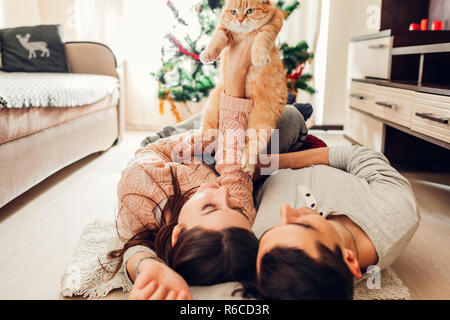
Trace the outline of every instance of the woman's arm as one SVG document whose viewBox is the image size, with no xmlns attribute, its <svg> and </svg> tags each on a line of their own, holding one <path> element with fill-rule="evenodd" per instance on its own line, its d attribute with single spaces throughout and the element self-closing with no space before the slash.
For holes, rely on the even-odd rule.
<svg viewBox="0 0 450 320">
<path fill-rule="evenodd" d="M 254 180 L 260 179 L 262 175 L 270 175 L 274 171 L 280 169 L 299 169 L 315 165 L 329 165 L 329 147 L 324 147 L 322 148 L 318 148 L 288 153 L 278 154 L 271 154 L 259 155 L 257 167 L 255 173 Z M 274 168 L 273 163 L 278 163 L 278 167 Z"/>
<path fill-rule="evenodd" d="M 253 189 L 252 180 L 249 174 L 244 172 L 241 167 L 241 161 L 245 146 L 245 133 L 248 123 L 248 119 L 252 104 L 251 100 L 245 98 L 247 72 L 251 62 L 251 50 L 253 39 L 249 39 L 234 45 L 229 49 L 224 77 L 224 91 L 221 96 L 219 114 L 219 133 L 215 158 L 216 162 L 216 169 L 219 174 L 217 183 L 228 187 L 230 198 L 237 203 L 252 224 L 256 216 L 256 211 L 253 204 L 252 191 Z"/>
<path fill-rule="evenodd" d="M 167 137 L 159 140 L 154 143 L 150 144 L 143 148 L 138 149 L 134 155 L 138 155 L 144 156 L 149 159 L 153 158 L 155 163 L 158 163 L 159 167 L 161 163 L 172 162 L 177 162 L 181 163 L 185 161 L 190 161 L 192 158 L 194 149 L 192 143 L 191 138 L 194 134 L 194 130 L 190 130 L 180 134 Z M 202 146 L 203 149 L 206 146 Z"/>
<path fill-rule="evenodd" d="M 181 122 L 174 125 L 170 125 L 165 127 L 154 133 L 146 137 L 141 143 L 141 147 L 145 147 L 152 143 L 153 143 L 161 139 L 180 134 L 184 133 L 189 130 L 198 129 L 199 125 L 200 125 L 202 113 L 199 112 Z"/>
<path fill-rule="evenodd" d="M 153 212 L 161 202 L 168 197 L 164 190 L 157 183 L 171 177 L 171 167 L 176 166 L 173 162 L 175 157 L 173 151 L 176 147 L 184 142 L 186 135 L 182 135 L 163 139 L 145 148 L 139 149 L 123 171 L 117 187 L 118 204 L 117 225 L 118 238 L 125 243 L 135 235 L 141 231 L 146 226 L 159 224 L 158 220 Z M 125 266 L 127 259 L 124 259 Z M 143 251 L 153 251 L 150 249 Z"/>
<path fill-rule="evenodd" d="M 231 97 L 223 93 L 221 98 L 220 115 L 219 134 L 215 158 L 216 162 L 216 171 L 220 174 L 217 179 L 217 183 L 228 188 L 230 198 L 235 201 L 252 224 L 256 216 L 256 211 L 253 204 L 252 192 L 253 188 L 252 180 L 249 174 L 243 171 L 241 165 L 241 161 L 245 145 L 245 130 L 247 129 L 248 117 L 251 106 L 251 100 Z"/>
<path fill-rule="evenodd" d="M 129 275 L 134 282 L 134 284 L 129 296 L 129 299 L 136 300 L 179 300 L 192 299 L 191 293 L 187 284 L 183 278 L 169 267 L 163 263 L 153 258 L 155 256 L 148 252 L 139 252 L 132 255 L 128 260 L 126 266 Z M 140 273 L 136 276 L 136 271 Z"/>
<path fill-rule="evenodd" d="M 274 155 L 279 157 L 279 161 L 280 169 L 290 168 L 295 169 L 306 167 L 313 165 L 320 165 L 318 164 L 329 165 L 329 160 L 328 158 L 329 150 L 328 146 L 323 148 L 318 148 L 301 151 L 276 155 Z"/>
</svg>

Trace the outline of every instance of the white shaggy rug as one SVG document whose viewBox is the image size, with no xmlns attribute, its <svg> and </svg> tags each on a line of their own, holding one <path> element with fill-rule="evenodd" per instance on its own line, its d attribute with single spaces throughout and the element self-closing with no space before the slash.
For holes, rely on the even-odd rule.
<svg viewBox="0 0 450 320">
<path fill-rule="evenodd" d="M 71 262 L 67 267 L 61 281 L 61 292 L 63 296 L 68 297 L 81 296 L 85 298 L 96 299 L 104 297 L 108 298 L 108 294 L 115 289 L 121 289 L 125 293 L 132 289 L 122 269 L 112 280 L 108 281 L 111 274 L 102 269 L 99 262 L 99 258 L 107 269 L 112 270 L 115 264 L 107 263 L 106 252 L 118 248 L 118 243 L 114 221 L 95 220 L 86 225 L 83 231 L 75 253 Z M 372 274 L 368 277 L 355 281 L 354 300 L 409 300 L 411 297 L 408 289 L 389 267 L 377 274 Z M 191 287 L 194 299 L 205 300 L 219 300 L 242 299 L 239 295 L 234 296 L 230 295 L 240 284 L 231 282 L 213 286 L 199 287 Z"/>
</svg>

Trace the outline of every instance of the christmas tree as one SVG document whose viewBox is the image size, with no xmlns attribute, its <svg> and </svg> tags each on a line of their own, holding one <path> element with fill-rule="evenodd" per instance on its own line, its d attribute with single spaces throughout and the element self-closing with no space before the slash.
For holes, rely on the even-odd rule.
<svg viewBox="0 0 450 320">
<path fill-rule="evenodd" d="M 179 6 L 182 1 L 168 0 L 167 5 L 173 15 L 175 23 L 172 27 L 172 32 L 166 35 L 166 43 L 162 48 L 162 68 L 156 72 L 151 74 L 159 81 L 159 111 L 163 115 L 165 102 L 169 102 L 173 114 L 178 122 L 182 120 L 174 102 L 198 101 L 207 96 L 218 80 L 218 72 L 217 64 L 205 65 L 200 62 L 199 54 L 206 46 L 216 26 L 222 5 L 222 0 L 200 0 L 182 13 L 175 4 L 177 1 Z M 286 71 L 286 79 L 288 87 L 293 94 L 302 89 L 312 94 L 315 90 L 307 84 L 312 79 L 312 75 L 303 73 L 305 64 L 313 58 L 306 42 L 302 42 L 291 48 L 285 42 L 280 45 L 280 50 Z M 287 4 L 284 0 L 280 0 L 275 3 L 285 14 L 286 19 L 300 6 L 299 1 L 291 1 Z M 186 18 L 190 14 L 194 17 Z"/>
</svg>

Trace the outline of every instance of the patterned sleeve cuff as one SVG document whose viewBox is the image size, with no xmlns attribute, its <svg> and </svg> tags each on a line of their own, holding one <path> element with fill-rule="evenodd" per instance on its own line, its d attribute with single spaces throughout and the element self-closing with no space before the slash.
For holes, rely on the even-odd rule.
<svg viewBox="0 0 450 320">
<path fill-rule="evenodd" d="M 329 156 L 328 154 L 329 161 L 329 165 L 338 169 L 346 171 L 347 166 L 349 157 L 353 150 L 354 150 L 354 146 L 333 146 L 329 148 Z"/>
<path fill-rule="evenodd" d="M 220 102 L 220 108 L 223 109 L 239 112 L 246 112 L 246 113 L 250 112 L 252 105 L 252 100 L 250 99 L 246 99 L 234 97 L 228 95 L 223 92 L 221 93 Z"/>
</svg>

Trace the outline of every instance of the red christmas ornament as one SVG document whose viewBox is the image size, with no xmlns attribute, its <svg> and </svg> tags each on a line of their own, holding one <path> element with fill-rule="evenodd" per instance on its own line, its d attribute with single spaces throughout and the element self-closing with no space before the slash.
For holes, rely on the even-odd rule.
<svg viewBox="0 0 450 320">
<path fill-rule="evenodd" d="M 436 20 L 438 21 L 433 21 L 432 25 L 431 30 L 436 31 L 442 30 L 442 21 L 440 20 Z"/>
<path fill-rule="evenodd" d="M 302 74 L 305 66 L 305 63 L 302 63 L 297 66 L 297 68 L 290 74 L 292 75 L 286 75 L 286 78 L 292 80 L 298 81 L 298 80 Z"/>
<path fill-rule="evenodd" d="M 412 31 L 418 31 L 419 29 L 419 24 L 417 23 L 411 23 L 409 26 L 409 30 Z"/>
<path fill-rule="evenodd" d="M 191 57 L 197 61 L 200 61 L 199 55 L 195 53 L 187 51 L 181 44 L 174 36 L 169 36 L 170 41 L 176 46 L 181 53 L 187 55 Z"/>
<path fill-rule="evenodd" d="M 420 30 L 422 31 L 426 31 L 428 26 L 428 19 L 422 19 L 420 25 Z"/>
</svg>

